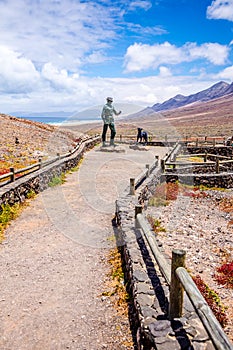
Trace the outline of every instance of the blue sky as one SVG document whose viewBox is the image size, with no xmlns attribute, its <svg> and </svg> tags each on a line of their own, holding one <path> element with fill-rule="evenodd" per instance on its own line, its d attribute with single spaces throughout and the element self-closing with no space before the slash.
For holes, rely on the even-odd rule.
<svg viewBox="0 0 233 350">
<path fill-rule="evenodd" d="M 218 0 L 157 0 L 113 1 L 109 0 L 89 1 L 67 0 L 0 0 L 0 113 L 7 113 L 18 111 L 78 111 L 105 103 L 106 96 L 112 95 L 115 102 L 121 102 L 147 106 L 163 101 L 178 94 L 188 95 L 204 89 L 221 80 L 231 83 L 233 79 L 233 0 L 224 1 Z"/>
</svg>

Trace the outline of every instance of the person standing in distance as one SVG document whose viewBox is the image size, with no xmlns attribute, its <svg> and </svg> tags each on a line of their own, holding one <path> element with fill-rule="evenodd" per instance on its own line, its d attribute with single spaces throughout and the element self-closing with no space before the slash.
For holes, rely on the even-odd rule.
<svg viewBox="0 0 233 350">
<path fill-rule="evenodd" d="M 101 116 L 102 119 L 104 124 L 103 123 L 102 142 L 102 146 L 105 147 L 106 145 L 106 135 L 108 127 L 110 128 L 111 132 L 110 141 L 110 145 L 114 146 L 114 140 L 116 133 L 116 131 L 114 121 L 114 115 L 118 115 L 121 114 L 121 111 L 117 112 L 112 104 L 113 100 L 113 98 L 112 97 L 108 97 L 106 98 L 107 102 L 103 107 L 102 111 Z"/>
</svg>

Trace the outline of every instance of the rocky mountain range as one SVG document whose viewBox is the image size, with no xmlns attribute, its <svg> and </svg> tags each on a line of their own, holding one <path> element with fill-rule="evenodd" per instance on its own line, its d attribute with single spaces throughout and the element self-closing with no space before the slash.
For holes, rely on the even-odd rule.
<svg viewBox="0 0 233 350">
<path fill-rule="evenodd" d="M 133 117 L 146 116 L 159 112 L 167 111 L 195 103 L 205 102 L 220 98 L 229 94 L 233 94 L 233 83 L 229 84 L 225 82 L 220 81 L 209 88 L 204 90 L 197 93 L 186 96 L 179 94 L 162 103 L 155 103 L 152 107 L 148 107 L 133 115 Z"/>
<path fill-rule="evenodd" d="M 233 135 L 233 84 L 229 84 L 221 81 L 207 89 L 189 96 L 185 96 L 179 95 L 164 102 L 142 110 L 138 113 L 132 114 L 125 118 L 125 122 L 135 126 L 135 128 L 140 127 L 147 131 L 152 135 L 158 135 L 157 137 L 162 138 L 166 135 L 172 135 L 176 134 L 190 137 L 209 136 L 226 136 Z"/>
</svg>

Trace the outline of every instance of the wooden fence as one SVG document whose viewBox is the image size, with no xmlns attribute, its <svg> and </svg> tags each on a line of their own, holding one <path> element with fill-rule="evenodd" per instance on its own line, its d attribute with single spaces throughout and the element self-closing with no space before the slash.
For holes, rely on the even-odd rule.
<svg viewBox="0 0 233 350">
<path fill-rule="evenodd" d="M 206 158 L 204 158 L 204 162 L 195 162 L 191 161 L 187 162 L 181 161 L 165 161 L 163 158 L 161 161 L 161 165 L 163 172 L 167 171 L 165 170 L 172 167 L 172 169 L 181 168 L 185 168 L 185 167 L 190 169 L 194 167 L 202 168 L 206 168 L 212 166 L 212 168 L 214 167 L 216 173 L 219 173 L 222 168 L 223 171 L 228 170 L 232 170 L 233 166 L 233 159 L 229 159 L 228 157 L 224 157 L 228 159 L 226 160 L 221 161 L 219 160 L 223 158 L 223 156 L 214 155 L 210 154 L 199 154 L 198 156 L 208 157 L 209 156 L 214 157 L 217 159 L 214 161 L 209 161 L 207 162 Z M 193 153 L 193 158 L 194 156 L 196 157 L 198 155 L 194 154 Z M 189 157 L 192 157 L 192 155 L 189 155 Z"/>
<path fill-rule="evenodd" d="M 183 167 L 192 165 L 193 166 L 203 166 L 203 163 L 185 162 L 177 162 L 176 158 L 181 146 L 184 141 L 186 146 L 194 144 L 197 146 L 210 144 L 211 145 L 216 145 L 216 140 L 220 144 L 225 144 L 225 137 L 218 138 L 214 137 L 210 137 L 190 138 L 186 137 L 182 139 L 171 135 L 165 135 L 164 139 L 158 139 L 158 136 L 154 135 L 149 135 L 149 142 L 157 141 L 158 143 L 165 144 L 173 141 L 175 145 L 171 152 L 167 156 L 167 157 L 161 160 L 161 167 L 164 172 L 166 167 L 171 167 L 175 168 L 181 166 Z M 9 172 L 5 174 L 0 176 L 0 187 L 12 182 L 21 177 L 31 173 L 48 165 L 54 163 L 59 160 L 68 157 L 76 152 L 84 141 L 91 139 L 87 138 L 80 141 L 73 150 L 68 153 L 62 155 L 58 154 L 52 159 L 43 162 L 40 158 L 38 162 L 27 167 L 16 170 L 12 167 Z M 219 161 L 225 157 L 216 155 L 216 161 L 214 162 L 208 161 L 208 166 L 215 164 L 216 168 L 216 173 L 218 173 L 221 167 L 227 166 L 232 168 L 233 160 L 228 159 Z M 121 134 L 116 137 L 119 142 L 135 141 L 135 135 L 129 134 Z M 215 156 L 211 154 L 199 154 L 198 156 L 203 155 L 205 163 L 209 156 L 213 157 Z M 99 135 L 95 137 L 99 138 Z M 188 154 L 187 157 L 191 157 Z"/>
<path fill-rule="evenodd" d="M 218 173 L 222 170 L 232 170 L 233 166 L 233 153 L 230 157 L 214 154 L 208 153 L 206 150 L 204 153 L 192 154 L 183 154 L 180 158 L 186 159 L 184 158 L 202 157 L 204 161 L 197 162 L 191 160 L 189 161 L 185 161 L 181 159 L 179 161 L 179 155 L 180 151 L 182 147 L 183 143 L 179 141 L 174 146 L 171 151 L 167 154 L 165 158 L 161 159 L 161 166 L 163 173 L 168 169 L 174 169 L 179 168 L 183 169 L 186 168 L 191 169 L 192 167 L 205 168 L 211 167 L 212 173 L 214 167 L 215 172 Z M 185 144 L 186 148 L 188 146 Z M 233 146 L 228 146 L 231 148 Z"/>
<path fill-rule="evenodd" d="M 63 154 L 57 154 L 57 156 L 51 159 L 44 161 L 43 162 L 40 158 L 37 163 L 33 164 L 24 168 L 23 168 L 16 170 L 12 167 L 10 168 L 10 172 L 0 176 L 0 187 L 1 187 L 11 182 L 13 182 L 19 178 L 21 178 L 26 175 L 27 175 L 56 162 L 62 159 L 67 158 L 72 155 L 78 150 L 80 149 L 85 142 L 91 139 L 92 139 L 92 137 L 88 137 L 88 138 L 83 139 L 79 142 L 77 144 L 75 148 L 71 151 L 67 153 Z M 99 136 L 95 136 L 96 140 L 99 140 Z"/>
<path fill-rule="evenodd" d="M 180 136 L 171 135 L 167 134 L 163 136 L 159 135 L 160 134 L 155 135 L 155 134 L 148 133 L 148 142 L 158 142 L 163 143 L 165 144 L 170 142 L 174 143 L 178 142 L 185 143 L 187 147 L 188 146 L 196 146 L 194 147 L 208 146 L 225 145 L 226 141 L 226 137 L 220 136 L 207 137 L 207 136 L 198 137 Z M 132 141 L 136 142 L 137 137 L 137 133 L 131 134 L 133 133 L 129 134 L 116 134 L 116 135 L 115 139 L 119 142 L 127 142 Z"/>
<path fill-rule="evenodd" d="M 182 317 L 183 303 L 183 293 L 185 291 L 208 334 L 215 348 L 219 350 L 233 350 L 233 346 L 205 300 L 199 291 L 196 285 L 185 268 L 185 252 L 182 250 L 173 250 L 172 255 L 172 262 L 171 266 L 159 249 L 155 236 L 152 232 L 150 225 L 142 213 L 142 206 L 135 206 L 135 226 L 141 230 L 159 267 L 161 272 L 170 288 L 169 318 L 172 319 Z"/>
</svg>

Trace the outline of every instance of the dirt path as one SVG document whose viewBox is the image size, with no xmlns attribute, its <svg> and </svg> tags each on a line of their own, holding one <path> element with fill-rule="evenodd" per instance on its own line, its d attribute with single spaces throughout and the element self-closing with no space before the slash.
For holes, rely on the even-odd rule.
<svg viewBox="0 0 233 350">
<path fill-rule="evenodd" d="M 11 224 L 6 233 L 6 239 L 0 247 L 1 274 L 0 279 L 1 292 L 0 297 L 0 350 L 42 350 L 78 349 L 82 350 L 109 349 L 131 349 L 126 344 L 130 337 L 128 321 L 119 317 L 108 299 L 101 296 L 109 267 L 106 262 L 106 256 L 113 243 L 114 232 L 111 223 L 115 208 L 115 201 L 128 184 L 129 178 L 138 176 L 148 163 L 153 163 L 155 155 L 165 154 L 164 148 L 150 148 L 146 151 L 136 151 L 122 145 L 124 153 L 111 153 L 103 152 L 97 147 L 86 154 L 78 172 L 69 174 L 64 185 L 49 189 L 38 195 L 23 212 L 20 217 Z"/>
</svg>

